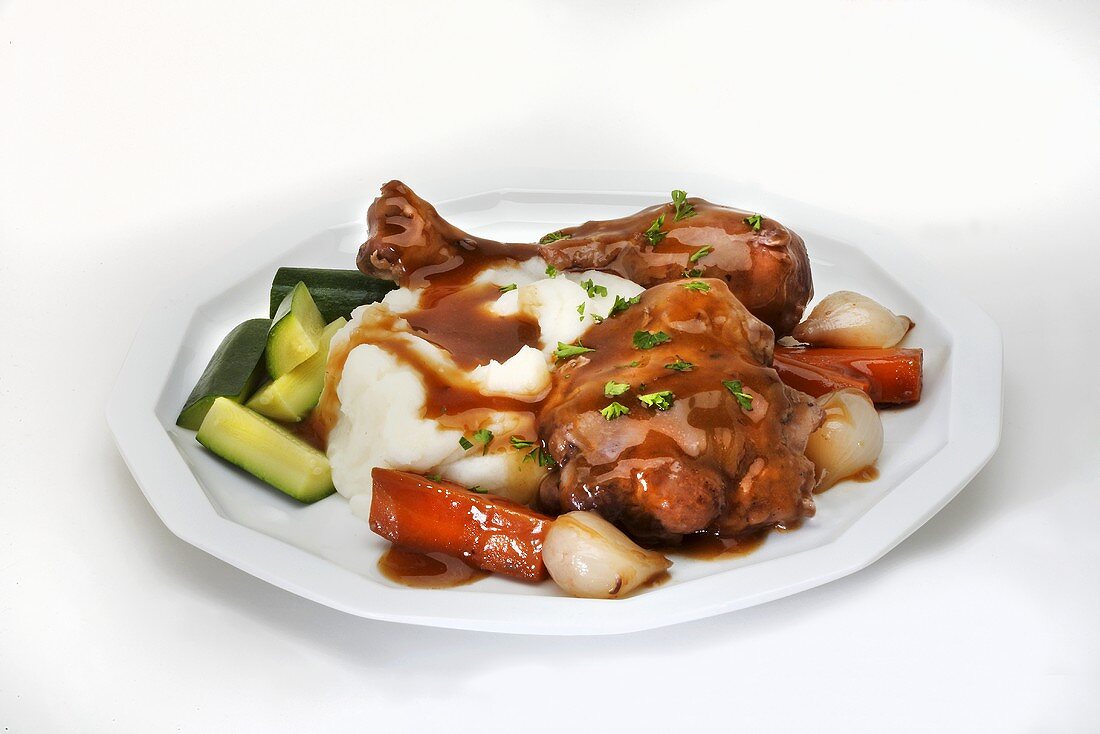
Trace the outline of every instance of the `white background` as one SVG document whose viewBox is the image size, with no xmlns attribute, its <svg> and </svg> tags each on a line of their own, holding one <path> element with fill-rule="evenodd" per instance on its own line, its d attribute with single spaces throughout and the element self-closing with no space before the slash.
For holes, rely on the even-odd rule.
<svg viewBox="0 0 1100 734">
<path fill-rule="evenodd" d="M 4 732 L 94 731 L 589 730 L 798 729 L 804 731 L 1095 731 L 1100 729 L 1100 430 L 1096 335 L 1100 181 L 1100 10 L 1095 2 L 581 2 L 21 2 L 0 2 L 0 381 L 0 725 Z M 379 183 L 397 176 L 408 182 L 506 166 L 706 172 L 848 213 L 911 236 L 941 270 L 945 286 L 962 290 L 995 317 L 1005 333 L 1005 430 L 999 454 L 949 507 L 872 568 L 819 589 L 725 617 L 629 636 L 575 639 L 509 637 L 390 625 L 346 616 L 267 585 L 177 540 L 156 520 L 114 449 L 102 416 L 107 393 L 140 320 L 161 291 L 288 210 L 361 192 L 365 206 Z"/>
</svg>

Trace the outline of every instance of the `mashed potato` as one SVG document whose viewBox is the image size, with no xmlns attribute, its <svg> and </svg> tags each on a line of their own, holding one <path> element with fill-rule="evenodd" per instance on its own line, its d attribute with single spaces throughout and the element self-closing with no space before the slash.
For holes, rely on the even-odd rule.
<svg viewBox="0 0 1100 734">
<path fill-rule="evenodd" d="M 352 510 L 364 516 L 369 512 L 372 468 L 383 467 L 438 475 L 466 486 L 475 486 L 526 503 L 532 501 L 544 472 L 535 461 L 523 461 L 526 452 L 513 450 L 507 439 L 511 436 L 537 439 L 534 411 L 475 411 L 476 427 L 491 430 L 495 438 L 487 452 L 463 450 L 458 440 L 472 431 L 425 417 L 427 390 L 419 372 L 377 344 L 367 343 L 355 347 L 348 355 L 337 390 L 341 410 L 327 442 L 336 490 L 352 501 Z M 630 299 L 644 290 L 629 280 L 600 272 L 562 273 L 553 278 L 545 277 L 546 263 L 536 257 L 523 263 L 489 269 L 479 274 L 474 283 L 517 284 L 517 289 L 504 293 L 486 308 L 502 317 L 521 314 L 541 327 L 539 349 L 524 347 L 502 363 L 493 360 L 468 371 L 458 368 L 449 354 L 412 333 L 403 319 L 397 318 L 398 337 L 454 383 L 486 396 L 508 396 L 535 403 L 549 391 L 554 349 L 558 342 L 573 343 L 610 310 L 617 296 Z M 334 348 L 345 343 L 359 327 L 416 310 L 420 293 L 403 288 L 388 293 L 383 301 L 356 309 L 349 324 L 333 339 Z M 592 280 L 588 288 L 580 284 Z"/>
</svg>

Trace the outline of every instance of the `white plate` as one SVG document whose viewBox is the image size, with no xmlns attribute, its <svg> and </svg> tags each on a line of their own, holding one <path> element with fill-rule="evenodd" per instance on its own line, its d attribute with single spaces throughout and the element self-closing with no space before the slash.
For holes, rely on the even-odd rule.
<svg viewBox="0 0 1100 734">
<path fill-rule="evenodd" d="M 570 223 L 620 216 L 666 199 L 662 184 L 671 180 L 708 199 L 767 213 L 800 233 L 808 245 L 818 297 L 842 288 L 860 291 L 913 318 L 917 325 L 904 344 L 925 349 L 924 394 L 919 405 L 883 413 L 886 441 L 879 463 L 880 478 L 868 483 L 844 483 L 817 498 L 818 514 L 794 533 L 773 533 L 759 550 L 745 557 L 715 562 L 677 558 L 668 582 L 629 599 L 608 601 L 562 597 L 553 584 L 529 585 L 499 577 L 449 590 L 415 590 L 392 584 L 375 569 L 384 543 L 350 513 L 346 500 L 337 494 L 311 506 L 302 506 L 204 452 L 191 433 L 173 425 L 177 412 L 220 339 L 239 321 L 266 314 L 270 279 L 279 265 L 351 268 L 366 231 L 362 221 L 369 199 L 334 204 L 282 224 L 189 281 L 182 290 L 150 313 L 128 355 L 108 408 L 108 419 L 127 464 L 162 521 L 181 538 L 260 578 L 325 605 L 370 618 L 447 627 L 517 633 L 562 634 L 619 633 L 667 625 L 747 607 L 819 585 L 867 566 L 905 538 L 945 505 L 992 456 L 1000 435 L 1002 349 L 998 329 L 988 316 L 944 283 L 891 235 L 837 215 L 714 180 L 662 178 L 641 187 L 633 175 L 630 186 L 660 193 L 607 193 L 623 183 L 609 174 L 510 173 L 477 190 L 510 186 L 446 201 L 447 186 L 418 190 L 424 197 L 440 199 L 439 212 L 467 232 L 506 241 L 526 241 Z M 569 179 L 591 187 L 587 192 L 564 189 Z M 517 188 L 537 181 L 561 189 Z"/>
</svg>

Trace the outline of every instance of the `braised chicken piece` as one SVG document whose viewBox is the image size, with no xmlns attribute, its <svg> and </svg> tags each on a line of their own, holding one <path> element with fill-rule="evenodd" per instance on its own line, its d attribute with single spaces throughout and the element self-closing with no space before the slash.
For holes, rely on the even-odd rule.
<svg viewBox="0 0 1100 734">
<path fill-rule="evenodd" d="M 394 180 L 384 184 L 379 195 L 368 209 L 368 239 L 360 248 L 357 257 L 357 268 L 365 274 L 392 279 L 403 285 L 424 285 L 412 282 L 415 273 L 422 276 L 451 270 L 474 258 L 488 258 L 505 254 L 512 259 L 523 259 L 535 255 L 534 245 L 513 244 L 508 245 L 467 234 L 444 220 L 433 206 L 421 198 L 402 182 Z"/>
<path fill-rule="evenodd" d="M 646 287 L 692 275 L 721 278 L 751 313 L 772 327 L 778 337 L 788 335 L 799 321 L 812 292 L 810 267 L 802 238 L 772 219 L 688 197 L 676 208 L 671 204 L 650 207 L 624 219 L 593 221 L 555 233 L 556 239 L 537 248 L 538 254 L 559 270 L 607 270 Z M 451 270 L 472 257 L 492 258 L 506 254 L 515 260 L 535 255 L 536 245 L 502 243 L 469 235 L 444 220 L 432 206 L 399 181 L 389 181 L 368 210 L 369 237 L 358 253 L 357 266 L 365 274 L 388 278 L 409 286 L 414 273 L 427 274 Z M 650 229 L 660 216 L 660 226 Z"/>
<path fill-rule="evenodd" d="M 676 542 L 682 535 L 707 530 L 726 538 L 776 523 L 788 523 L 813 515 L 814 466 L 804 455 L 808 437 L 824 417 L 811 398 L 784 385 L 770 366 L 774 341 L 771 329 L 748 311 L 721 279 L 709 278 L 655 285 L 644 292 L 637 303 L 594 327 L 583 341 L 587 351 L 558 366 L 553 388 L 541 410 L 539 432 L 561 469 L 544 479 L 539 498 L 546 511 L 594 510 L 636 538 L 653 542 Z"/>
<path fill-rule="evenodd" d="M 774 220 L 753 213 L 713 204 L 698 198 L 687 198 L 681 202 L 658 205 L 620 219 L 590 222 L 546 236 L 538 253 L 558 270 L 598 269 L 616 273 L 646 287 L 688 276 L 720 278 L 749 311 L 772 328 L 778 337 L 791 334 L 812 295 L 811 269 L 802 238 Z"/>
</svg>

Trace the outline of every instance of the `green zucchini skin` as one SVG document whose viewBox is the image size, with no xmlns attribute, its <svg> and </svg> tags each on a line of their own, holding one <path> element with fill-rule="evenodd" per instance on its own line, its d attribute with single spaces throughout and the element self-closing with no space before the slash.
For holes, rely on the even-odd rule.
<svg viewBox="0 0 1100 734">
<path fill-rule="evenodd" d="M 176 421 L 178 426 L 191 430 L 198 430 L 207 412 L 217 397 L 224 397 L 239 402 L 247 400 L 266 372 L 261 362 L 272 320 L 259 318 L 246 321 L 238 325 L 224 338 L 207 365 L 188 398 Z"/>
<path fill-rule="evenodd" d="M 268 338 L 265 356 L 268 371 L 272 378 L 277 378 L 287 373 L 310 357 L 318 350 L 320 337 L 325 324 L 308 288 L 300 281 L 287 295 L 276 311 Z"/>
<path fill-rule="evenodd" d="M 275 274 L 270 291 L 270 315 L 274 316 L 278 307 L 298 282 L 305 282 L 325 322 L 329 323 L 340 317 L 350 318 L 351 311 L 358 306 L 379 301 L 390 291 L 398 288 L 397 284 L 392 281 L 369 277 L 356 270 L 281 267 Z"/>
</svg>

